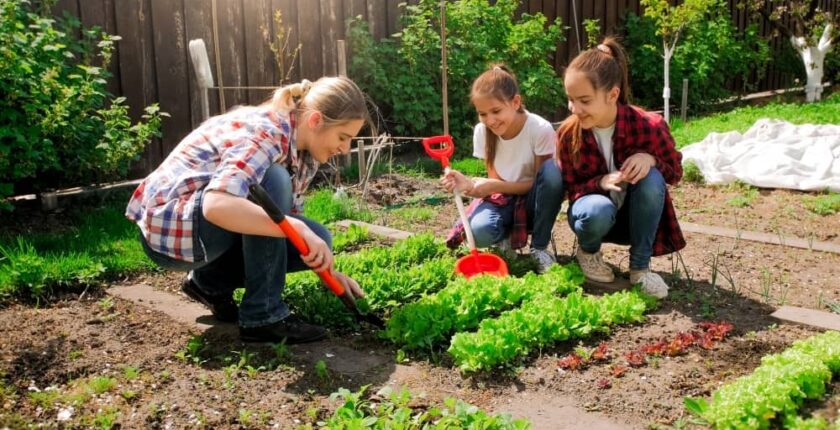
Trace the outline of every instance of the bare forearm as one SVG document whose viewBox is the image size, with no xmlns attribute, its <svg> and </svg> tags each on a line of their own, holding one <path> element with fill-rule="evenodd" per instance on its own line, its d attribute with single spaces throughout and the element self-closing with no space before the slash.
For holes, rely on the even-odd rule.
<svg viewBox="0 0 840 430">
<path fill-rule="evenodd" d="M 497 193 L 519 195 L 527 194 L 533 185 L 533 181 L 510 182 L 497 179 L 483 179 L 484 184 L 481 186 L 490 191 L 488 194 Z"/>
<path fill-rule="evenodd" d="M 244 234 L 277 237 L 286 237 L 283 233 L 260 206 L 244 198 L 235 196 L 221 191 L 210 191 L 205 194 L 203 202 L 203 216 L 210 222 L 226 230 Z M 289 217 L 288 219 L 298 230 L 300 221 Z"/>
</svg>

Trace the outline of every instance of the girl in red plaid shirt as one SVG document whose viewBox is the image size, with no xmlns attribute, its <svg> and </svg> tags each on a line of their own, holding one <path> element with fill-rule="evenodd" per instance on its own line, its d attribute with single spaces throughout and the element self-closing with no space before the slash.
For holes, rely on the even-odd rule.
<svg viewBox="0 0 840 430">
<path fill-rule="evenodd" d="M 301 196 L 313 178 L 318 166 L 332 156 L 349 150 L 351 140 L 370 119 L 366 97 L 352 81 L 343 77 L 324 77 L 313 83 L 305 81 L 278 89 L 271 100 L 261 105 L 242 107 L 209 119 L 182 140 L 161 165 L 137 187 L 127 207 L 126 216 L 139 225 L 143 249 L 153 261 L 164 268 L 191 272 L 181 287 L 185 294 L 209 307 L 215 317 L 221 321 L 238 322 L 242 341 L 299 343 L 317 340 L 325 336 L 325 329 L 298 320 L 281 299 L 287 273 L 308 268 L 333 271 L 330 234 L 324 226 L 301 215 Z M 311 253 L 302 257 L 262 208 L 248 200 L 249 186 L 260 183 L 308 245 Z M 336 279 L 357 297 L 363 293 L 354 280 L 335 271 Z M 232 300 L 233 290 L 244 286 L 245 294 L 239 307 Z"/>
<path fill-rule="evenodd" d="M 614 281 L 614 272 L 602 259 L 600 249 L 603 242 L 629 244 L 630 283 L 641 284 L 643 291 L 659 298 L 667 297 L 668 287 L 659 275 L 650 271 L 650 258 L 683 249 L 685 244 L 666 185 L 678 183 L 682 176 L 681 159 L 667 125 L 660 116 L 630 105 L 626 56 L 620 44 L 614 38 L 607 38 L 604 42 L 578 55 L 567 68 L 564 80 L 571 116 L 562 123 L 557 132 L 557 153 L 570 203 L 568 221 L 578 240 L 576 258 L 588 279 L 608 283 Z"/>
<path fill-rule="evenodd" d="M 554 152 L 555 134 L 552 125 L 541 117 L 525 110 L 517 81 L 512 72 L 502 65 L 495 65 L 480 75 L 472 84 L 471 99 L 481 121 L 474 127 L 473 156 L 484 160 L 489 178 L 468 178 L 458 171 L 450 170 L 440 181 L 449 193 L 456 187 L 465 195 L 475 199 L 467 209 L 470 226 L 474 234 L 476 246 L 485 247 L 496 244 L 504 251 L 521 248 L 527 243 L 528 230 L 532 233 L 530 254 L 537 262 L 539 272 L 543 272 L 555 264 L 555 258 L 547 249 L 551 234 L 561 203 L 555 196 L 562 195 L 562 177 L 556 163 L 548 162 Z M 447 244 L 454 247 L 462 241 L 463 228 L 459 220 L 447 238 Z"/>
</svg>

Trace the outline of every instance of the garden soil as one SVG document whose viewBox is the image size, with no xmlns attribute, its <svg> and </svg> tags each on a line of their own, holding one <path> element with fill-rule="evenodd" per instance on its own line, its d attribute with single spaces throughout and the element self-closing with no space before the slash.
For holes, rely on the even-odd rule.
<svg viewBox="0 0 840 430">
<path fill-rule="evenodd" d="M 535 429 L 596 428 L 600 429 L 699 428 L 683 407 L 684 396 L 706 396 L 724 383 L 754 370 L 763 355 L 778 352 L 819 330 L 778 321 L 769 316 L 781 303 L 826 311 L 830 303 L 840 303 L 840 255 L 748 241 L 688 233 L 688 246 L 677 256 L 654 258 L 653 266 L 672 286 L 670 295 L 642 324 L 618 327 L 610 333 L 579 342 L 564 342 L 532 354 L 514 368 L 469 376 L 461 375 L 445 355 L 396 361 L 396 350 L 369 330 L 334 332 L 323 342 L 275 351 L 272 347 L 239 343 L 233 325 L 213 325 L 212 317 L 199 318 L 209 329 L 177 321 L 148 302 L 123 300 L 99 291 L 64 297 L 42 308 L 16 303 L 0 311 L 0 368 L 6 388 L 0 391 L 0 426 L 16 427 L 29 423 L 91 427 L 112 412 L 122 428 L 292 428 L 326 419 L 339 403 L 328 397 L 340 387 L 355 389 L 369 385 L 371 394 L 386 386 L 407 387 L 414 395 L 413 406 L 430 406 L 454 396 L 493 412 L 507 412 L 531 419 Z M 760 192 L 746 208 L 728 203 L 745 192 L 737 187 L 710 187 L 688 184 L 671 189 L 680 219 L 697 223 L 840 243 L 840 215 L 818 216 L 804 208 L 804 193 L 776 190 Z M 372 207 L 388 208 L 376 223 L 414 232 L 430 231 L 442 237 L 457 215 L 451 200 L 433 180 L 386 174 L 371 181 L 364 197 Z M 697 328 L 700 321 L 731 321 L 735 331 L 711 350 L 691 348 L 683 356 L 659 358 L 615 378 L 610 365 L 624 363 L 624 354 L 651 342 Z M 579 346 L 590 348 L 606 342 L 609 360 L 577 370 L 561 369 L 558 360 Z M 146 285 L 176 295 L 180 276 L 162 273 L 122 280 L 113 286 Z M 553 233 L 559 261 L 571 261 L 575 243 L 562 214 Z M 835 420 L 840 406 L 840 383 L 830 386 L 829 400 L 806 405 L 806 410 Z M 627 276 L 626 248 L 606 244 L 605 257 L 620 276 Z M 35 403 L 30 394 L 52 390 L 86 399 L 71 408 L 71 400 Z M 398 208 L 415 206 L 431 197 L 437 204 L 426 219 L 412 219 Z M 98 394 L 80 383 L 99 376 L 111 376 L 116 384 Z M 206 340 L 201 357 L 214 357 L 203 361 L 186 354 L 191 337 L 201 334 Z"/>
</svg>

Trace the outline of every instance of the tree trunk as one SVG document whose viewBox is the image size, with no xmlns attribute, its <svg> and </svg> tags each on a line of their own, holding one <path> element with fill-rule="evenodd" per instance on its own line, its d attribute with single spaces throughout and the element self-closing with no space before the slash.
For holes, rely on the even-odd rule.
<svg viewBox="0 0 840 430">
<path fill-rule="evenodd" d="M 663 89 L 664 111 L 663 109 L 665 122 L 669 124 L 670 114 L 670 105 L 669 101 L 670 97 L 670 63 L 673 53 L 673 47 L 666 42 L 663 44 L 664 48 L 664 84 Z"/>
<path fill-rule="evenodd" d="M 807 79 L 805 89 L 807 102 L 812 102 L 820 100 L 823 88 L 822 83 L 824 72 L 824 64 L 825 56 L 831 48 L 831 31 L 832 27 L 830 23 L 824 30 L 819 42 L 816 46 L 809 46 L 804 37 L 791 37 L 791 42 L 795 50 L 800 54 L 805 68 Z"/>
</svg>

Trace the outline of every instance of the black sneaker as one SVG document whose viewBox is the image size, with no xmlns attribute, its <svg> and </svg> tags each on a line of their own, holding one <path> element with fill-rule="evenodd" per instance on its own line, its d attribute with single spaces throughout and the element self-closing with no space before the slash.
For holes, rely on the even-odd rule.
<svg viewBox="0 0 840 430">
<path fill-rule="evenodd" d="M 246 328 L 240 326 L 240 337 L 243 342 L 264 342 L 277 343 L 284 342 L 288 344 L 306 343 L 316 341 L 322 339 L 326 336 L 326 330 L 322 327 L 306 323 L 295 316 L 291 315 L 280 321 L 264 326 Z"/>
<path fill-rule="evenodd" d="M 201 291 L 195 283 L 187 277 L 182 284 L 181 290 L 185 295 L 209 308 L 213 316 L 218 320 L 224 322 L 238 322 L 238 308 L 232 297 L 212 297 Z"/>
</svg>

